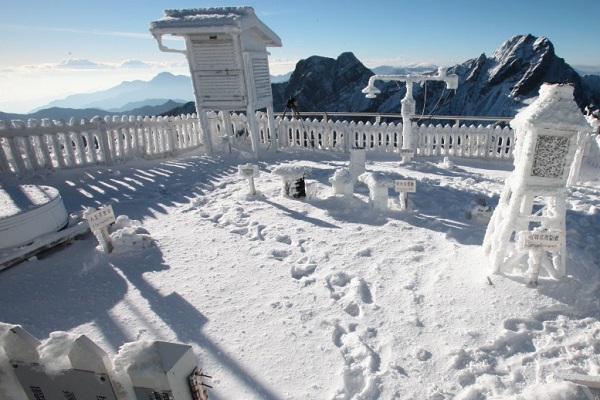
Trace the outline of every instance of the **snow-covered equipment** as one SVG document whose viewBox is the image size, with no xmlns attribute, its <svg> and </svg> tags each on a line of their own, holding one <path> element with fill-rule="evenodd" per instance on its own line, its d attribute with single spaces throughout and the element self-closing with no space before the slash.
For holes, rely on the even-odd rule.
<svg viewBox="0 0 600 400">
<path fill-rule="evenodd" d="M 457 89 L 458 85 L 458 75 L 454 74 L 447 75 L 447 69 L 440 67 L 437 75 L 380 75 L 376 74 L 370 77 L 367 86 L 361 91 L 369 98 L 375 98 L 381 91 L 374 86 L 375 80 L 387 81 L 406 82 L 406 92 L 405 96 L 401 101 L 401 111 L 403 123 L 402 140 L 402 146 L 400 152 L 403 162 L 409 161 L 414 155 L 412 135 L 412 127 L 411 116 L 415 114 L 416 108 L 416 102 L 413 96 L 413 84 L 431 81 L 442 81 L 446 83 L 446 89 L 451 90 Z"/>
<path fill-rule="evenodd" d="M 336 195 L 352 196 L 354 191 L 354 181 L 352 178 L 351 172 L 347 169 L 341 168 L 343 169 L 337 169 L 334 174 L 329 180 Z"/>
<path fill-rule="evenodd" d="M 198 392 L 197 377 L 197 361 L 190 345 L 158 341 L 150 342 L 135 342 L 126 344 L 120 351 L 115 360 L 115 364 L 119 368 L 123 367 L 129 376 L 136 399 L 158 398 L 190 400 L 195 399 L 206 399 L 207 397 L 203 391 Z"/>
<path fill-rule="evenodd" d="M 283 184 L 282 192 L 284 196 L 288 196 L 294 198 L 303 198 L 307 196 L 306 189 L 305 177 L 311 172 L 311 168 L 306 166 L 281 165 L 272 170 L 272 174 L 276 175 L 281 177 Z"/>
<path fill-rule="evenodd" d="M 577 137 L 579 132 L 587 132 L 591 129 L 574 100 L 573 94 L 574 86 L 563 84 L 545 84 L 541 87 L 538 99 L 516 116 L 511 125 L 515 130 L 516 144 L 514 156 L 515 169 L 507 180 L 496 209 L 493 214 L 487 229 L 483 244 L 485 252 L 489 255 L 493 272 L 498 273 L 517 267 L 520 260 L 525 256 L 529 257 L 530 282 L 535 285 L 541 265 L 555 279 L 561 279 L 565 273 L 566 245 L 565 228 L 567 184 L 570 171 L 578 145 Z M 518 247 L 512 240 L 529 233 L 537 235 L 555 235 L 559 243 L 549 246 L 541 242 L 523 240 Z M 551 260 L 541 256 L 549 252 Z"/>
<path fill-rule="evenodd" d="M 243 165 L 238 165 L 238 176 L 243 179 L 247 179 L 249 186 L 249 194 L 254 196 L 257 192 L 255 187 L 254 178 L 259 177 L 259 170 L 258 165 L 248 164 Z"/>
<path fill-rule="evenodd" d="M 20 326 L 0 323 L 0 395 L 13 400 L 54 399 L 97 399 L 112 400 L 135 399 L 208 400 L 209 385 L 205 383 L 208 376 L 199 368 L 191 346 L 163 341 L 140 341 L 127 343 L 121 347 L 113 362 L 102 348 L 85 335 L 75 335 L 64 332 L 53 332 L 47 340 L 40 341 Z"/>
<path fill-rule="evenodd" d="M 2 364 L 8 361 L 8 365 L 0 365 L 0 369 L 4 369 L 9 382 L 4 383 L 4 389 L 8 390 L 13 400 L 38 399 L 62 399 L 89 398 L 111 400 L 118 400 L 112 380 L 112 365 L 107 354 L 84 334 L 77 337 L 55 331 L 46 342 L 41 342 L 19 326 L 14 326 L 4 332 L 0 331 L 0 344 L 8 358 L 3 360 Z"/>
<path fill-rule="evenodd" d="M 366 171 L 366 148 L 362 147 L 352 147 L 350 150 L 350 156 L 349 167 L 352 180 L 356 182 L 359 175 L 360 175 Z"/>
<path fill-rule="evenodd" d="M 230 111 L 246 111 L 254 155 L 259 158 L 259 133 L 255 114 L 257 109 L 266 108 L 269 120 L 269 131 L 271 143 L 277 150 L 277 139 L 273 114 L 273 104 L 268 59 L 267 47 L 282 47 L 281 39 L 257 17 L 252 7 L 216 7 L 204 8 L 164 10 L 164 17 L 150 23 L 150 31 L 157 41 L 160 51 L 186 54 L 189 66 L 195 95 L 196 107 L 205 146 L 208 154 L 213 152 L 206 114 L 206 110 L 223 111 L 223 122 L 229 136 L 233 137 L 230 116 Z M 186 50 L 168 48 L 162 43 L 165 35 L 179 36 L 185 40 Z"/>
<path fill-rule="evenodd" d="M 367 185 L 369 189 L 369 202 L 371 206 L 380 210 L 384 211 L 388 210 L 388 189 L 393 185 L 393 181 L 387 176 L 380 173 L 370 172 L 365 172 L 358 177 L 359 181 Z"/>
</svg>

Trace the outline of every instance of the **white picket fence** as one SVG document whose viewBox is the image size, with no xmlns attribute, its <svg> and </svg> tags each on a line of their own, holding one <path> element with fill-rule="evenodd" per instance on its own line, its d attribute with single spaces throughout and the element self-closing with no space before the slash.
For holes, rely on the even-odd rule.
<svg viewBox="0 0 600 400">
<path fill-rule="evenodd" d="M 278 147 L 294 147 L 313 148 L 334 151 L 347 152 L 352 148 L 364 148 L 369 152 L 399 153 L 402 146 L 402 123 L 355 122 L 312 119 L 278 118 L 274 121 L 278 134 Z M 469 126 L 456 124 L 452 126 L 413 123 L 412 129 L 415 140 L 415 155 L 420 156 L 451 156 L 493 159 L 512 160 L 512 152 L 514 145 L 514 135 L 511 128 L 488 125 Z M 271 139 L 268 128 L 268 120 L 265 114 L 258 112 L 259 138 L 263 144 L 268 144 Z M 243 114 L 238 115 L 234 114 L 232 118 L 232 125 L 244 126 L 246 118 Z"/>
<path fill-rule="evenodd" d="M 90 120 L 77 120 L 73 118 L 68 122 L 45 119 L 41 121 L 31 119 L 26 122 L 15 120 L 10 125 L 0 120 L 0 174 L 21 174 L 42 169 L 53 169 L 70 168 L 101 164 L 110 165 L 118 161 L 124 161 L 138 157 L 151 158 L 174 156 L 183 151 L 190 150 L 201 145 L 198 133 L 198 124 L 195 116 L 166 117 L 107 117 L 103 118 L 97 117 Z"/>
<path fill-rule="evenodd" d="M 22 121 L 0 122 L 0 176 L 13 174 L 22 175 L 38 170 L 72 168 L 94 165 L 109 165 L 140 157 L 145 158 L 171 157 L 203 146 L 200 128 L 197 117 L 193 114 L 174 117 L 96 117 L 90 120 L 52 121 L 48 119 Z M 398 153 L 402 146 L 402 123 L 354 122 L 319 119 L 277 118 L 274 123 L 278 133 L 277 148 L 295 147 L 321 149 L 329 151 L 348 152 L 353 148 L 364 148 L 369 152 Z M 417 124 L 413 122 L 414 151 L 417 157 L 449 156 L 512 161 L 514 144 L 514 133 L 512 129 L 494 125 L 453 125 Z M 233 146 L 249 143 L 247 117 L 243 114 L 231 114 L 231 129 L 226 129 L 222 113 L 208 112 L 208 128 L 214 144 L 223 143 L 224 137 L 228 138 L 227 142 Z M 274 149 L 266 114 L 258 111 L 257 116 L 261 152 Z M 584 162 L 600 168 L 600 142 L 595 135 L 588 134 Z"/>
</svg>

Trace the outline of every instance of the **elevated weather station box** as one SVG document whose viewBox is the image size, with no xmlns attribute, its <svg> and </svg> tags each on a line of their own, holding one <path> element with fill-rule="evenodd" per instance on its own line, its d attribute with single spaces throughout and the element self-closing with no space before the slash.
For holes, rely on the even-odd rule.
<svg viewBox="0 0 600 400">
<path fill-rule="evenodd" d="M 170 10 L 164 10 L 164 17 L 150 23 L 150 31 L 157 41 L 161 51 L 185 54 L 188 60 L 196 102 L 196 107 L 207 152 L 212 153 L 212 143 L 208 133 L 205 110 L 223 111 L 225 128 L 231 129 L 229 111 L 243 111 L 247 114 L 253 149 L 258 158 L 258 129 L 255 117 L 256 110 L 266 108 L 269 116 L 269 128 L 273 145 L 276 146 L 273 115 L 272 96 L 267 47 L 282 47 L 281 39 L 257 17 L 252 7 L 219 7 Z M 172 49 L 163 44 L 164 35 L 178 36 L 185 40 L 185 50 Z"/>
</svg>

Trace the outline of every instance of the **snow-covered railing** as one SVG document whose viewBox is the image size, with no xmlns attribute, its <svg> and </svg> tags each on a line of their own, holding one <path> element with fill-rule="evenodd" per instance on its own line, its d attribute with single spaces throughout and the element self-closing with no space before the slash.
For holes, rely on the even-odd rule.
<svg viewBox="0 0 600 400">
<path fill-rule="evenodd" d="M 14 120 L 9 124 L 0 120 L 0 174 L 21 174 L 43 169 L 70 168 L 102 164 L 109 165 L 138 157 L 153 158 L 172 156 L 184 151 L 193 149 L 201 145 L 198 133 L 197 120 L 194 115 L 174 117 L 145 117 L 119 116 L 78 120 L 72 118 L 69 122 L 46 119 L 40 121 L 33 119 L 26 121 Z"/>
<path fill-rule="evenodd" d="M 429 125 L 413 126 L 413 135 L 415 135 L 417 148 L 415 154 L 419 156 L 452 156 L 470 158 L 491 159 L 512 160 L 514 144 L 514 133 L 511 128 L 488 125 L 469 126 Z"/>
<path fill-rule="evenodd" d="M 54 169 L 96 165 L 109 165 L 138 157 L 149 158 L 169 157 L 202 146 L 202 137 L 197 118 L 193 115 L 184 115 L 177 117 L 96 117 L 90 120 L 51 121 L 50 119 L 6 122 L 0 121 L 0 174 L 22 174 L 43 169 Z M 369 152 L 398 153 L 402 147 L 402 123 L 359 122 L 321 119 L 300 119 L 276 117 L 275 126 L 278 132 L 277 148 L 312 148 L 347 153 L 353 148 L 364 148 Z M 513 161 L 514 131 L 507 126 L 501 127 L 494 123 L 487 125 L 439 125 L 413 122 L 414 148 L 416 157 L 431 157 L 448 156 Z M 227 129 L 222 113 L 207 112 L 208 127 L 212 143 L 218 143 L 225 137 L 233 145 L 242 141 L 249 141 L 247 117 L 243 114 L 231 114 L 231 129 Z M 600 142 L 597 135 L 587 135 L 584 163 L 600 168 Z M 271 134 L 266 113 L 257 112 L 258 136 L 263 148 L 273 148 Z"/>
<path fill-rule="evenodd" d="M 354 147 L 361 147 L 370 152 L 399 153 L 402 146 L 402 123 L 383 123 L 335 121 L 329 120 L 285 118 L 278 117 L 275 124 L 278 130 L 280 147 L 295 147 L 314 148 L 345 152 Z M 424 124 L 418 125 L 413 122 L 413 130 L 415 137 L 415 156 L 453 156 L 475 158 L 511 160 L 514 143 L 513 132 L 509 127 L 502 128 L 496 125 L 458 126 Z M 260 132 L 268 132 L 266 115 L 262 114 L 258 120 Z M 261 139 L 266 139 L 268 135 L 260 134 Z M 232 122 L 237 118 L 232 118 Z"/>
</svg>

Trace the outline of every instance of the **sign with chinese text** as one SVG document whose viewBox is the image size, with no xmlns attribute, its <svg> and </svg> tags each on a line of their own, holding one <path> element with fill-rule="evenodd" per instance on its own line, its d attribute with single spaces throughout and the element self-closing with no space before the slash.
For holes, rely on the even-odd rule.
<svg viewBox="0 0 600 400">
<path fill-rule="evenodd" d="M 400 149 L 400 155 L 403 157 L 414 157 L 414 150 L 412 149 Z"/>
<path fill-rule="evenodd" d="M 242 165 L 238 166 L 238 173 L 239 177 L 244 178 L 255 178 L 259 176 L 259 170 L 257 165 L 247 164 L 246 165 Z"/>
<path fill-rule="evenodd" d="M 395 183 L 395 190 L 398 192 L 416 193 L 416 181 L 414 180 L 396 180 Z"/>
<path fill-rule="evenodd" d="M 563 236 L 562 233 L 538 232 L 522 232 L 521 234 L 522 246 L 527 249 L 536 248 L 543 248 L 549 251 L 560 251 L 560 247 L 563 240 Z"/>
<path fill-rule="evenodd" d="M 98 210 L 90 213 L 85 216 L 87 220 L 91 231 L 96 231 L 101 229 L 107 226 L 116 221 L 114 213 L 111 204 Z"/>
</svg>

